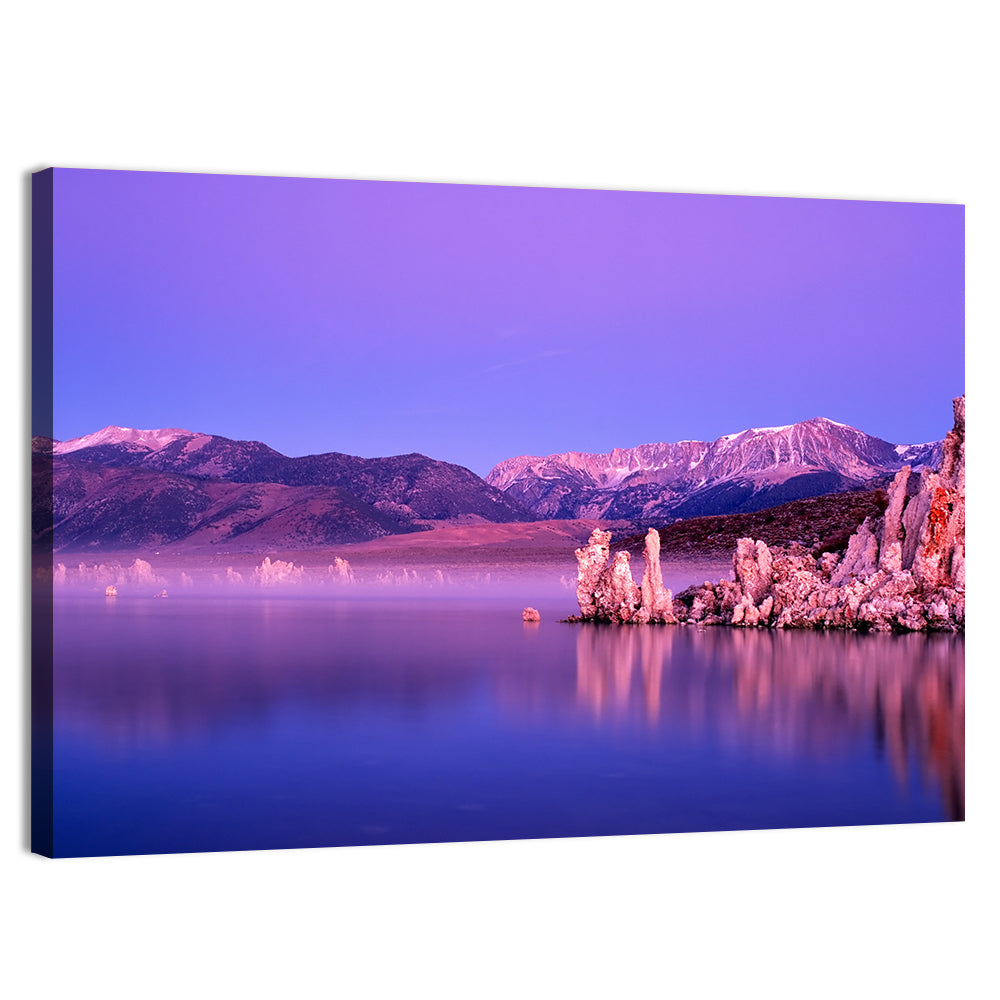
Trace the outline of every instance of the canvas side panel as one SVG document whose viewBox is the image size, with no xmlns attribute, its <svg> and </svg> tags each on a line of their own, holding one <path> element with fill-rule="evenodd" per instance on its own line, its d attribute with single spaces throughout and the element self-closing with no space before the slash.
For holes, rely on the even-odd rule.
<svg viewBox="0 0 1000 1000">
<path fill-rule="evenodd" d="M 52 536 L 53 498 L 52 452 L 53 414 L 53 213 L 54 171 L 50 169 L 33 174 L 31 197 L 31 384 L 32 398 L 31 501 L 31 709 L 31 828 L 30 839 L 32 852 L 53 857 L 53 568 Z"/>
</svg>

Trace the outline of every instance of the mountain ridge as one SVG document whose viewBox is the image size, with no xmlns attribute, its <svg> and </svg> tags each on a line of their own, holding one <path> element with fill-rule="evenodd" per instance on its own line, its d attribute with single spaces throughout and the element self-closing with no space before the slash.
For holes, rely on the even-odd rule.
<svg viewBox="0 0 1000 1000">
<path fill-rule="evenodd" d="M 830 418 L 819 417 L 779 427 L 751 428 L 707 441 L 658 442 L 603 453 L 567 452 L 545 456 L 519 455 L 497 464 L 487 475 L 485 481 L 509 494 L 541 517 L 599 517 L 668 522 L 682 517 L 745 512 L 805 497 L 859 489 L 896 471 L 905 464 L 936 466 L 941 456 L 941 442 L 898 446 Z"/>
<path fill-rule="evenodd" d="M 177 429 L 142 430 L 111 425 L 92 434 L 51 445 L 54 457 L 108 467 L 129 467 L 239 483 L 268 483 L 290 486 L 334 487 L 347 491 L 410 530 L 421 523 L 472 516 L 495 522 L 531 521 L 530 511 L 465 468 L 416 453 L 367 459 L 338 452 L 288 457 L 260 441 L 234 439 Z"/>
<path fill-rule="evenodd" d="M 56 457 L 36 462 L 38 479 L 48 478 L 48 503 L 33 503 L 32 524 L 34 545 L 50 544 L 53 551 L 101 551 L 109 549 L 148 549 L 180 545 L 186 548 L 222 546 L 229 550 L 259 550 L 350 543 L 418 529 L 403 526 L 342 489 L 317 486 L 293 487 L 269 483 L 236 483 L 131 467 L 113 467 Z M 44 489 L 35 494 L 44 498 Z"/>
<path fill-rule="evenodd" d="M 55 549 L 100 548 L 128 545 L 247 545 L 262 549 L 348 543 L 454 524 L 590 519 L 662 526 L 683 518 L 749 512 L 805 498 L 880 487 L 903 466 L 938 465 L 942 444 L 895 445 L 829 418 L 815 418 L 795 424 L 743 430 L 711 441 L 658 442 L 604 453 L 568 452 L 547 456 L 520 455 L 497 464 L 483 480 L 466 468 L 418 454 L 365 458 L 335 452 L 289 457 L 259 441 L 234 439 L 176 428 L 140 429 L 113 425 L 65 442 L 36 437 L 32 446 L 51 500 L 48 514 L 40 508 L 35 541 L 49 540 Z"/>
</svg>

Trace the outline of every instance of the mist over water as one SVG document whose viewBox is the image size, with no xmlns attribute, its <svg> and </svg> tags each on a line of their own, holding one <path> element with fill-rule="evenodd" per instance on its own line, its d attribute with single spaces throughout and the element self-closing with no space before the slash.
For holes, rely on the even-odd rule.
<svg viewBox="0 0 1000 1000">
<path fill-rule="evenodd" d="M 372 584 L 195 587 L 156 601 L 148 589 L 110 599 L 75 586 L 57 587 L 54 618 L 55 852 L 62 856 L 641 833 L 962 819 L 964 812 L 964 637 L 955 635 L 869 635 L 687 627 L 567 625 L 556 621 L 575 610 L 575 593 L 551 570 L 538 569 L 473 585 Z M 519 613 L 529 603 L 541 611 L 541 624 L 524 624 Z M 688 566 L 677 571 L 694 583 L 705 579 Z M 665 563 L 668 585 L 685 585 Z"/>
<path fill-rule="evenodd" d="M 473 595 L 509 598 L 529 604 L 540 595 L 562 597 L 563 604 L 557 618 L 576 612 L 577 565 L 571 546 L 558 553 L 537 554 L 518 549 L 477 551 L 471 559 L 466 552 L 456 552 L 450 561 L 431 550 L 415 553 L 403 552 L 399 558 L 388 560 L 383 552 L 358 554 L 346 545 L 340 555 L 313 552 L 280 556 L 227 555 L 209 559 L 187 555 L 104 555 L 99 559 L 71 554 L 57 556 L 51 569 L 40 569 L 35 583 L 46 586 L 51 581 L 55 595 L 103 595 L 108 586 L 114 586 L 119 598 L 140 599 L 163 596 L 248 598 L 283 597 L 310 597 L 333 600 L 364 596 L 383 597 L 394 594 L 423 595 L 452 598 Z M 662 563 L 664 584 L 676 593 L 693 584 L 732 576 L 731 560 L 701 558 Z M 641 577 L 642 558 L 633 558 L 634 574 Z"/>
</svg>

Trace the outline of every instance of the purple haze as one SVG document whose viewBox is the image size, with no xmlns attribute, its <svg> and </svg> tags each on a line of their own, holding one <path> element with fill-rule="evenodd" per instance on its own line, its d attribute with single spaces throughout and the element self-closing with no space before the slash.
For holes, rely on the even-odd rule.
<svg viewBox="0 0 1000 1000">
<path fill-rule="evenodd" d="M 495 462 L 517 454 L 608 450 L 647 442 L 711 438 L 750 426 L 782 425 L 822 414 L 899 444 L 939 439 L 950 426 L 950 400 L 964 391 L 964 208 L 946 205 L 59 169 L 55 173 L 54 433 L 63 440 L 112 424 L 148 428 L 170 426 L 262 441 L 290 455 L 330 451 L 375 456 L 417 451 L 485 474 Z"/>
</svg>

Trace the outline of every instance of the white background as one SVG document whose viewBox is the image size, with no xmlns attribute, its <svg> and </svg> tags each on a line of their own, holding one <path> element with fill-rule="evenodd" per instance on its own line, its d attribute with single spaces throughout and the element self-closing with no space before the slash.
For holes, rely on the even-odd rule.
<svg viewBox="0 0 1000 1000">
<path fill-rule="evenodd" d="M 967 204 L 972 557 L 968 673 L 968 820 L 966 824 L 49 862 L 27 855 L 24 846 L 24 571 L 5 578 L 0 869 L 1 989 L 12 997 L 615 996 L 984 996 L 996 989 L 996 671 L 984 570 L 995 484 L 982 466 L 998 459 L 987 438 L 996 429 L 998 296 L 997 34 L 986 3 L 865 2 L 505 2 L 227 3 L 177 1 L 161 5 L 111 2 L 20 4 L 3 25 L 2 237 L 5 371 L 3 468 L 20 472 L 5 496 L 9 551 L 21 551 L 26 524 L 26 171 L 49 165 L 961 202 Z M 892 356 L 858 357 L 893 379 Z"/>
</svg>

